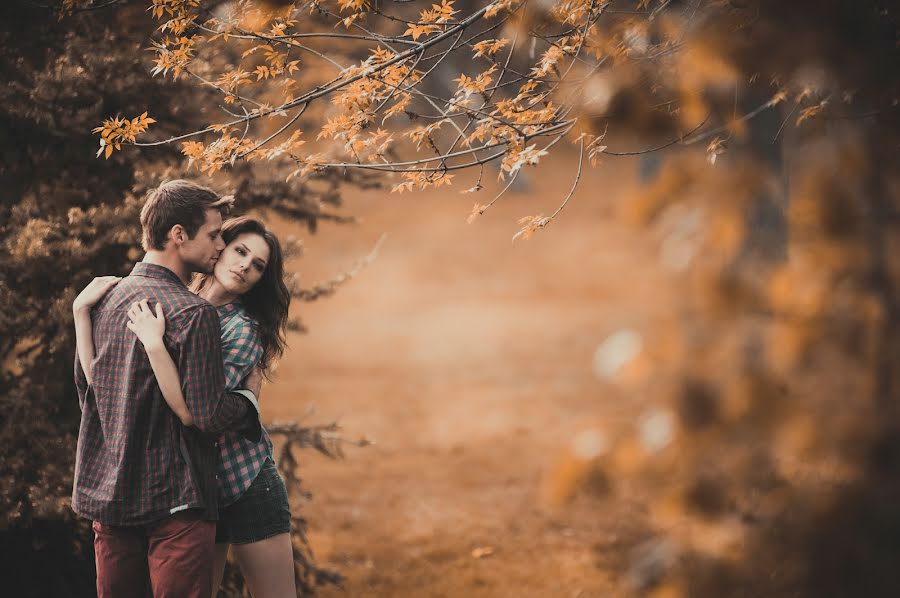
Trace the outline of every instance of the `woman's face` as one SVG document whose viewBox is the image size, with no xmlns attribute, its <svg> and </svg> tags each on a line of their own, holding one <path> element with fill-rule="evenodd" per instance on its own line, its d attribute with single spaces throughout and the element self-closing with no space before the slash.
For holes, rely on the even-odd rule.
<svg viewBox="0 0 900 598">
<path fill-rule="evenodd" d="M 260 279 L 265 271 L 270 255 L 269 245 L 261 235 L 254 233 L 242 233 L 232 240 L 222 252 L 214 268 L 215 279 L 228 291 L 236 295 L 242 295 L 253 287 Z"/>
</svg>

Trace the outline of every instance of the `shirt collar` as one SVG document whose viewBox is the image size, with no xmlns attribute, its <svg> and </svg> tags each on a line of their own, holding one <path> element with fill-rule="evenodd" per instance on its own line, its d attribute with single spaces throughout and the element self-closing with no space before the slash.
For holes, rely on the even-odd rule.
<svg viewBox="0 0 900 598">
<path fill-rule="evenodd" d="M 130 275 L 140 276 L 168 280 L 175 282 L 182 286 L 186 286 L 182 280 L 171 270 L 163 266 L 145 262 L 137 262 Z"/>
<path fill-rule="evenodd" d="M 217 307 L 218 312 L 222 317 L 226 317 L 235 313 L 244 311 L 243 307 L 239 300 L 234 301 Z"/>
</svg>

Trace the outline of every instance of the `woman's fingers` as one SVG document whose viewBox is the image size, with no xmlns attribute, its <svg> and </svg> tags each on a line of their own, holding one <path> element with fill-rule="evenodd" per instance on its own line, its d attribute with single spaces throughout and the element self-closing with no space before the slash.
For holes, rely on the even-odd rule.
<svg viewBox="0 0 900 598">
<path fill-rule="evenodd" d="M 121 281 L 121 277 L 115 276 L 100 276 L 102 277 L 97 277 L 92 281 L 95 286 L 110 287 L 116 284 Z"/>
<path fill-rule="evenodd" d="M 133 304 L 131 309 L 136 313 L 140 315 L 146 315 L 150 313 L 150 310 L 147 299 L 141 299 Z"/>
<path fill-rule="evenodd" d="M 129 318 L 133 321 L 137 320 L 141 313 L 140 306 L 139 302 L 135 302 L 129 309 L 128 314 Z"/>
<path fill-rule="evenodd" d="M 151 310 L 147 298 L 133 303 L 129 309 L 127 314 L 131 321 L 136 323 L 151 318 L 157 320 L 165 320 L 164 312 L 162 304 L 158 302 L 155 305 L 155 309 Z"/>
<path fill-rule="evenodd" d="M 122 279 L 120 277 L 110 276 L 95 277 L 81 292 L 76 298 L 75 303 L 76 307 L 92 307 L 97 304 L 106 293 L 116 284 Z"/>
</svg>

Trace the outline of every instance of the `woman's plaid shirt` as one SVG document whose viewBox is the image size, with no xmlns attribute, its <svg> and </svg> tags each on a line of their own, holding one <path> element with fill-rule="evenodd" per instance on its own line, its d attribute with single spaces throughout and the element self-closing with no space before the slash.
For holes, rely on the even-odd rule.
<svg viewBox="0 0 900 598">
<path fill-rule="evenodd" d="M 243 395 L 225 391 L 221 350 L 221 333 L 215 308 L 188 290 L 174 273 L 165 267 L 141 262 L 101 300 L 92 312 L 93 336 L 97 356 L 92 364 L 93 382 L 89 387 L 76 355 L 75 365 L 76 383 L 82 414 L 77 447 L 72 504 L 75 513 L 107 525 L 139 525 L 168 517 L 171 513 L 190 508 L 202 508 L 206 519 L 217 519 L 216 467 L 219 455 L 214 441 L 227 429 L 238 429 L 259 440 L 261 432 L 257 411 Z M 181 376 L 183 395 L 196 427 L 185 428 L 164 401 L 144 348 L 137 336 L 126 327 L 128 309 L 136 300 L 148 299 L 151 309 L 161 302 L 167 320 L 165 342 Z"/>
<path fill-rule="evenodd" d="M 263 427 L 262 436 L 258 442 L 253 442 L 234 432 L 225 432 L 219 440 L 220 457 L 217 470 L 220 504 L 227 505 L 235 501 L 247 490 L 259 473 L 266 459 L 272 457 L 272 441 Z M 222 334 L 222 348 L 225 378 L 225 388 L 229 390 L 239 388 L 243 380 L 250 374 L 261 358 L 263 350 L 256 324 L 238 301 L 218 308 Z"/>
</svg>

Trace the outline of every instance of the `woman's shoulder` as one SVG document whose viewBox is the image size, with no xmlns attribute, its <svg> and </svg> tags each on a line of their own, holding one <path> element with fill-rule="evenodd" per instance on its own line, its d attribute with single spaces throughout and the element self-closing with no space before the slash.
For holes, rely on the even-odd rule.
<svg viewBox="0 0 900 598">
<path fill-rule="evenodd" d="M 227 316 L 227 320 L 223 319 L 221 324 L 222 334 L 222 349 L 226 356 L 226 361 L 235 361 L 248 364 L 256 364 L 263 352 L 262 338 L 259 333 L 256 321 L 243 310 L 230 310 Z"/>
<path fill-rule="evenodd" d="M 223 333 L 223 337 L 232 336 L 239 336 L 243 335 L 247 336 L 258 337 L 258 323 L 246 310 L 241 304 L 236 302 L 228 305 L 219 307 L 218 312 Z"/>
</svg>

